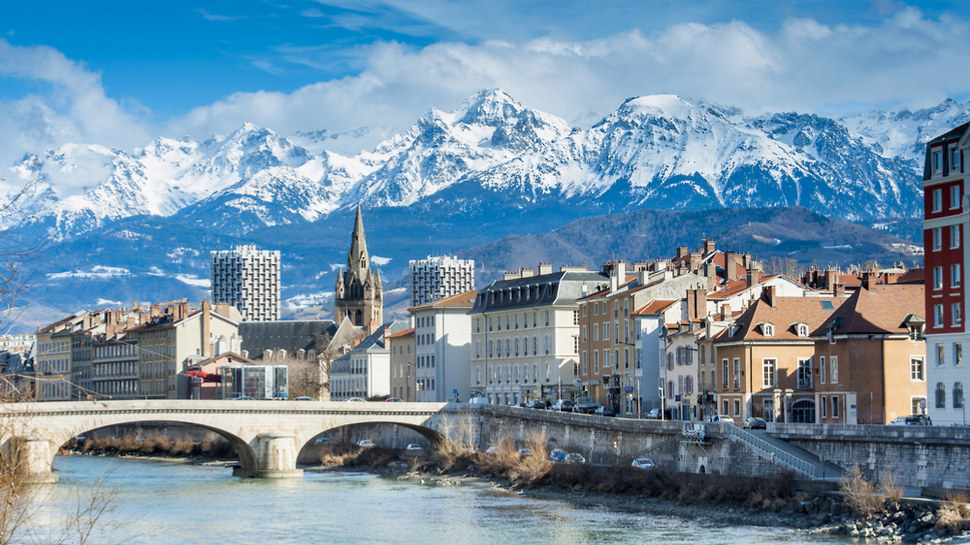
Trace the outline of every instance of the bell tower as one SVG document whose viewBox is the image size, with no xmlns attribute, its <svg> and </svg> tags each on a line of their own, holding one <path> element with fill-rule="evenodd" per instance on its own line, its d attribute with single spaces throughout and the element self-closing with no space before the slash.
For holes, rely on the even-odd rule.
<svg viewBox="0 0 970 545">
<path fill-rule="evenodd" d="M 335 288 L 335 302 L 334 309 L 335 321 L 339 324 L 346 315 L 354 326 L 365 327 L 370 334 L 382 324 L 382 289 L 379 272 L 370 268 L 370 259 L 367 249 L 360 205 L 358 202 L 350 249 L 347 258 L 347 271 L 339 270 Z"/>
</svg>

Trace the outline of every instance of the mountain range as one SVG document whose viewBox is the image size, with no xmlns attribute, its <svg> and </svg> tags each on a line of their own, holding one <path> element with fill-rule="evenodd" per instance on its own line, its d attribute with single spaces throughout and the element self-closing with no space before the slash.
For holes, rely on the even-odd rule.
<svg viewBox="0 0 970 545">
<path fill-rule="evenodd" d="M 837 119 L 793 112 L 747 116 L 738 109 L 666 95 L 630 98 L 590 128 L 573 127 L 558 117 L 524 106 L 501 90 L 482 90 L 448 113 L 433 108 L 406 131 L 388 137 L 374 149 L 352 156 L 326 151 L 335 136 L 323 130 L 286 136 L 248 123 L 231 133 L 203 140 L 160 138 L 131 152 L 78 143 L 28 155 L 13 167 L 4 191 L 8 200 L 24 192 L 0 222 L 8 236 L 48 240 L 46 251 L 37 262 L 32 302 L 60 311 L 95 305 L 97 300 L 164 299 L 179 293 L 195 298 L 205 295 L 209 251 L 247 242 L 284 250 L 284 295 L 298 309 L 325 298 L 332 285 L 332 266 L 343 262 L 350 229 L 349 211 L 360 201 L 368 230 L 386 234 L 389 245 L 371 253 L 383 257 L 384 279 L 401 278 L 409 258 L 476 247 L 508 236 L 544 234 L 578 218 L 651 209 L 686 211 L 800 207 L 815 213 L 911 235 L 922 208 L 920 180 L 922 142 L 970 119 L 970 103 L 947 101 L 927 110 L 872 111 Z M 99 289 L 78 289 L 78 283 L 101 282 Z"/>
</svg>

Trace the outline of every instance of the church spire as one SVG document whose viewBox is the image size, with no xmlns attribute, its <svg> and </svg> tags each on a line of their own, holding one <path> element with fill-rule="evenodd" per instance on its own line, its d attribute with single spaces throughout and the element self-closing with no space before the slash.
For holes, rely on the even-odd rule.
<svg viewBox="0 0 970 545">
<path fill-rule="evenodd" d="M 355 224 L 352 234 L 352 242 L 350 250 L 348 254 L 348 274 L 363 272 L 369 270 L 369 256 L 367 250 L 360 204 L 358 201 L 356 212 Z"/>
</svg>

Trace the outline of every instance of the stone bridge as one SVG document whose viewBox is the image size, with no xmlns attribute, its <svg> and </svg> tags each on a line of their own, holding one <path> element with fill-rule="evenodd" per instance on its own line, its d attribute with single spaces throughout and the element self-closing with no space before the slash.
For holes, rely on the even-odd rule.
<svg viewBox="0 0 970 545">
<path fill-rule="evenodd" d="M 12 457 L 34 482 L 52 482 L 58 479 L 52 471 L 53 457 L 65 443 L 75 436 L 107 426 L 153 422 L 167 422 L 194 425 L 211 431 L 229 440 L 239 456 L 239 467 L 234 469 L 234 475 L 245 477 L 286 478 L 302 476 L 302 470 L 296 468 L 297 456 L 301 449 L 318 435 L 332 429 L 351 425 L 387 423 L 401 425 L 420 433 L 434 445 L 454 430 L 461 429 L 464 434 L 478 434 L 479 418 L 471 418 L 473 406 L 441 403 L 331 402 L 269 401 L 126 400 L 122 401 L 64 402 L 9 404 L 0 407 L 0 451 Z"/>
</svg>

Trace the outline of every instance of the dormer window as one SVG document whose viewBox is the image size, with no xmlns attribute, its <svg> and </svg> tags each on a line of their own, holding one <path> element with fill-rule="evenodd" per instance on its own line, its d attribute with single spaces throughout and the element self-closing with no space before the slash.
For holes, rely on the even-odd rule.
<svg viewBox="0 0 970 545">
<path fill-rule="evenodd" d="M 763 336 L 768 337 L 774 337 L 774 328 L 773 324 L 769 323 L 763 323 L 761 326 Z"/>
<path fill-rule="evenodd" d="M 799 323 L 801 324 L 796 324 L 796 332 L 799 337 L 807 337 L 809 333 L 807 324 L 803 324 Z"/>
</svg>

